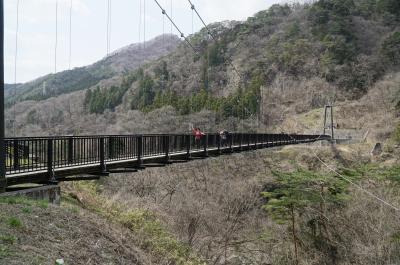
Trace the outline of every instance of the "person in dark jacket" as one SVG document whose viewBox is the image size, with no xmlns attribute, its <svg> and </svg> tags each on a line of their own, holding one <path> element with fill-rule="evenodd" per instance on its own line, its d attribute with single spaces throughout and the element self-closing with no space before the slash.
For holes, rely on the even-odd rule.
<svg viewBox="0 0 400 265">
<path fill-rule="evenodd" d="M 219 132 L 221 142 L 221 146 L 224 147 L 226 144 L 227 146 L 228 141 L 229 133 L 227 130 L 223 130 Z"/>
</svg>

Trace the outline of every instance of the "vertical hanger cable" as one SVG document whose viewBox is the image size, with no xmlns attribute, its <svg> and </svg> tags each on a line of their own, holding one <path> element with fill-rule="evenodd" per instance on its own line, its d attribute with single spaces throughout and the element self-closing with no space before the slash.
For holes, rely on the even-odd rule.
<svg viewBox="0 0 400 265">
<path fill-rule="evenodd" d="M 55 9 L 55 45 L 54 62 L 54 73 L 58 72 L 57 71 L 57 55 L 58 37 L 58 0 L 56 0 Z"/>
<path fill-rule="evenodd" d="M 19 23 L 19 16 L 20 0 L 17 0 L 16 20 L 15 40 L 15 45 L 14 64 L 14 81 L 13 100 L 13 118 L 12 122 L 13 130 L 13 136 L 16 137 L 16 99 L 17 93 L 16 95 L 17 85 L 17 69 L 18 49 L 18 43 Z"/>
<path fill-rule="evenodd" d="M 71 70 L 72 53 L 72 9 L 73 5 L 72 0 L 70 0 L 70 4 L 69 17 L 69 70 Z"/>
</svg>

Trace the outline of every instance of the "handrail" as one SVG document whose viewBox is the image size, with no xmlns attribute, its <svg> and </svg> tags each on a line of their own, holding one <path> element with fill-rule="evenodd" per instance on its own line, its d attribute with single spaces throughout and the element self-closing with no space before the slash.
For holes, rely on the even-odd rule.
<svg viewBox="0 0 400 265">
<path fill-rule="evenodd" d="M 49 182 L 54 182 L 56 178 L 56 170 L 82 166 L 97 167 L 99 172 L 107 173 L 107 166 L 111 163 L 117 163 L 125 161 L 135 161 L 135 166 L 141 166 L 143 160 L 158 156 L 162 162 L 168 163 L 172 156 L 183 155 L 188 159 L 193 155 L 208 156 L 210 152 L 220 154 L 224 152 L 231 153 L 236 151 L 249 150 L 292 144 L 305 143 L 323 140 L 330 140 L 330 136 L 326 135 L 267 134 L 245 133 L 238 133 L 234 132 L 223 136 L 217 133 L 207 134 L 200 139 L 191 134 L 149 134 L 115 135 L 71 136 L 27 137 L 5 138 L 6 154 L 6 176 L 30 174 L 39 174 L 39 172 L 47 172 Z"/>
</svg>

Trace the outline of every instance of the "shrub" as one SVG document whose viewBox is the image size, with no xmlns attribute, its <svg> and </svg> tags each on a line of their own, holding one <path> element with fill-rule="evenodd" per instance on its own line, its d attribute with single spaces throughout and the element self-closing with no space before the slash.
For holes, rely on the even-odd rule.
<svg viewBox="0 0 400 265">
<path fill-rule="evenodd" d="M 36 109 L 32 110 L 27 114 L 26 121 L 29 124 L 34 124 L 38 122 L 38 115 L 36 110 L 34 110 Z"/>
<path fill-rule="evenodd" d="M 378 0 L 377 3 L 377 10 L 382 13 L 390 13 L 396 16 L 398 20 L 400 17 L 400 2 L 397 0 Z"/>
<path fill-rule="evenodd" d="M 173 235 L 167 232 L 155 215 L 148 211 L 136 209 L 137 210 L 131 210 L 120 214 L 119 221 L 121 223 L 143 239 L 141 241 L 142 246 L 148 248 L 157 256 L 159 256 L 176 264 L 204 264 L 192 254 L 190 248 L 186 245 L 181 243 L 173 237 Z"/>
<path fill-rule="evenodd" d="M 385 60 L 392 65 L 396 66 L 400 65 L 400 32 L 398 31 L 397 31 L 387 38 L 382 45 L 381 52 Z"/>
<path fill-rule="evenodd" d="M 299 264 L 299 248 L 304 241 L 300 238 L 301 234 L 297 229 L 299 217 L 307 207 L 314 210 L 315 216 L 310 218 L 307 222 L 311 229 L 312 239 L 317 244 L 329 245 L 329 237 L 328 226 L 325 219 L 327 208 L 330 206 L 340 204 L 345 198 L 346 183 L 338 178 L 328 175 L 323 176 L 306 170 L 301 169 L 289 173 L 275 172 L 274 174 L 278 180 L 276 186 L 272 191 L 264 192 L 263 196 L 268 200 L 264 207 L 271 215 L 273 219 L 280 223 L 288 223 L 288 229 L 291 233 L 294 247 L 294 255 L 296 260 L 296 264 Z"/>
<path fill-rule="evenodd" d="M 335 35 L 342 35 L 348 40 L 352 39 L 353 37 L 351 30 L 351 21 L 350 16 L 354 11 L 355 6 L 353 0 L 321 0 L 316 3 L 311 7 L 308 15 L 308 19 L 311 23 L 313 33 L 318 36 L 322 39 L 328 34 Z"/>
<path fill-rule="evenodd" d="M 7 236 L 4 235 L 0 236 L 0 242 L 2 242 L 8 244 L 14 244 L 16 242 L 17 238 L 14 236 Z"/>
<path fill-rule="evenodd" d="M 323 44 L 325 48 L 325 52 L 322 59 L 325 64 L 343 64 L 352 61 L 356 53 L 354 43 L 346 41 L 345 37 L 338 35 L 326 35 L 323 40 Z"/>
<path fill-rule="evenodd" d="M 10 217 L 8 221 L 8 225 L 11 227 L 16 228 L 21 228 L 22 226 L 22 221 L 16 217 Z"/>
<path fill-rule="evenodd" d="M 224 41 L 218 41 L 209 47 L 208 52 L 209 62 L 210 66 L 217 66 L 224 63 L 225 59 L 224 54 L 225 54 L 226 44 Z"/>
<path fill-rule="evenodd" d="M 393 135 L 393 139 L 398 143 L 400 143 L 400 124 L 398 124 L 395 130 Z"/>
</svg>

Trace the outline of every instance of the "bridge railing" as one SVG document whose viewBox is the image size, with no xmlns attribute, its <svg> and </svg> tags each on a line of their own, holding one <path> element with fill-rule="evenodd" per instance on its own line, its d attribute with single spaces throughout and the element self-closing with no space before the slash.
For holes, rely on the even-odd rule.
<svg viewBox="0 0 400 265">
<path fill-rule="evenodd" d="M 6 175 L 30 172 L 47 171 L 51 174 L 55 169 L 75 166 L 97 164 L 101 166 L 113 161 L 138 160 L 148 157 L 163 156 L 167 159 L 170 154 L 185 153 L 189 156 L 194 153 L 207 155 L 208 151 L 218 150 L 222 152 L 243 149 L 251 149 L 309 142 L 320 140 L 329 140 L 330 136 L 311 135 L 265 134 L 252 134 L 232 133 L 224 140 L 217 134 L 208 134 L 204 136 L 200 140 L 196 140 L 195 136 L 187 134 L 133 135 L 84 136 L 37 137 L 5 138 L 6 154 Z"/>
</svg>

